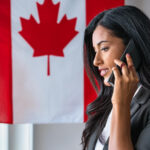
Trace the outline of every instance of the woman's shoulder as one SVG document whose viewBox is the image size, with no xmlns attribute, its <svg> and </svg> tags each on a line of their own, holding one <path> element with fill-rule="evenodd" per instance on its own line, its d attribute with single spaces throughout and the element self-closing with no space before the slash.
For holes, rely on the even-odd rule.
<svg viewBox="0 0 150 150">
<path fill-rule="evenodd" d="M 134 97 L 133 104 L 132 102 L 131 112 L 134 111 L 134 112 L 131 117 L 131 135 L 133 144 L 136 148 L 137 149 L 141 149 L 145 150 L 144 147 L 146 144 L 150 149 L 150 145 L 149 140 L 147 140 L 150 135 L 150 89 L 146 88 L 143 86 L 141 86 L 140 90 L 138 92 Z M 142 143 L 142 147 L 141 145 Z"/>
<path fill-rule="evenodd" d="M 131 129 L 133 142 L 135 143 L 135 142 L 140 134 L 144 128 L 146 128 L 149 123 L 150 125 L 150 89 L 146 88 L 143 86 L 141 86 L 139 90 L 133 98 L 131 108 Z"/>
<path fill-rule="evenodd" d="M 137 104 L 141 106 L 143 105 L 144 106 L 150 105 L 150 89 L 145 87 L 144 86 L 140 84 L 135 94 L 131 103 L 131 107 L 135 104 Z"/>
</svg>

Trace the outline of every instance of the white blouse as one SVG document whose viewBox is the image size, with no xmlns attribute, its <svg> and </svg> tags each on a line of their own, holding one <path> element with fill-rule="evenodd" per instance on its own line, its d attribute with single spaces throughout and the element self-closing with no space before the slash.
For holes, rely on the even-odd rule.
<svg viewBox="0 0 150 150">
<path fill-rule="evenodd" d="M 111 123 L 112 109 L 110 113 L 111 114 L 109 114 L 107 122 L 105 128 L 103 130 L 102 135 L 104 136 L 105 142 L 107 140 L 110 134 L 110 127 Z M 95 150 L 103 150 L 104 145 L 101 144 L 98 138 L 95 148 Z M 135 96 L 139 90 L 141 86 L 141 84 L 136 91 L 134 95 Z"/>
<path fill-rule="evenodd" d="M 105 142 L 108 138 L 110 133 L 110 126 L 111 122 L 112 110 L 111 110 L 110 114 L 109 114 L 105 128 L 103 130 L 102 135 L 104 136 Z M 98 138 L 95 148 L 95 150 L 103 150 L 104 145 L 101 144 Z"/>
</svg>

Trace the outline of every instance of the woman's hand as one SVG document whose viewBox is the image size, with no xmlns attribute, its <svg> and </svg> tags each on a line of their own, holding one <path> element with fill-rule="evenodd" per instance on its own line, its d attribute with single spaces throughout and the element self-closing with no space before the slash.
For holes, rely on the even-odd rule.
<svg viewBox="0 0 150 150">
<path fill-rule="evenodd" d="M 113 67 L 112 69 L 114 73 L 115 78 L 114 89 L 112 97 L 112 104 L 119 105 L 123 105 L 123 106 L 127 104 L 129 106 L 131 102 L 133 96 L 137 88 L 137 87 L 139 80 L 135 69 L 133 63 L 131 56 L 128 54 L 126 54 L 127 65 L 123 62 L 121 60 L 117 59 L 114 60 L 115 64 L 116 64 L 121 67 L 122 75 L 120 73 L 117 67 Z"/>
</svg>

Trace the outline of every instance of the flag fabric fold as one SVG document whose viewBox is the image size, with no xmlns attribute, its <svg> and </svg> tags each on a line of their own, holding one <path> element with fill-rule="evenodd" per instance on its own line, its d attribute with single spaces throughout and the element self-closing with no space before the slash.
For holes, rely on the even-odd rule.
<svg viewBox="0 0 150 150">
<path fill-rule="evenodd" d="M 0 0 L 0 48 L 1 52 L 0 57 L 0 122 L 3 123 L 79 123 L 83 122 L 87 119 L 85 113 L 86 106 L 96 97 L 96 95 L 88 79 L 84 70 L 83 59 L 83 44 L 84 30 L 86 26 L 93 17 L 100 12 L 106 9 L 125 4 L 123 0 L 106 0 L 105 2 L 97 0 L 75 0 L 77 1 L 69 0 L 8 0 Z"/>
</svg>

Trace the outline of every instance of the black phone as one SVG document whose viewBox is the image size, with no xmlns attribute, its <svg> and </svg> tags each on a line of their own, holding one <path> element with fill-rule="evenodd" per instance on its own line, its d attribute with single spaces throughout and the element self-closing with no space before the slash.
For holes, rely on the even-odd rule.
<svg viewBox="0 0 150 150">
<path fill-rule="evenodd" d="M 133 40 L 134 39 L 130 39 L 130 40 L 127 46 L 120 59 L 122 61 L 127 64 L 126 59 L 126 57 L 125 57 L 128 52 L 132 58 L 135 69 L 138 70 L 140 65 L 142 61 L 142 60 L 141 56 L 142 57 L 139 50 L 137 49 Z M 112 86 L 114 86 L 114 82 L 115 78 L 113 72 L 112 73 L 108 79 L 107 82 Z M 116 65 L 120 72 L 121 74 L 121 68 L 117 65 Z"/>
</svg>

